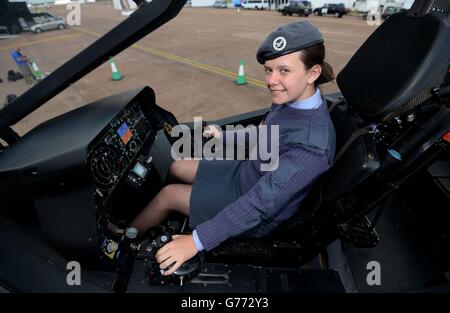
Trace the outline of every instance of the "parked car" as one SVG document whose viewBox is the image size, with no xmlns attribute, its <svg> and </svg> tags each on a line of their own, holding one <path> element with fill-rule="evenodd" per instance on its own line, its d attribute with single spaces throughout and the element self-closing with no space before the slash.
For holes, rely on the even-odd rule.
<svg viewBox="0 0 450 313">
<path fill-rule="evenodd" d="M 324 14 L 333 15 L 340 18 L 348 13 L 348 11 L 343 3 L 339 3 L 337 4 L 325 4 L 321 7 L 315 8 L 313 11 L 314 15 L 319 16 L 326 15 Z"/>
<path fill-rule="evenodd" d="M 312 5 L 311 1 L 300 1 L 304 6 L 310 10 L 311 13 L 312 11 Z"/>
<path fill-rule="evenodd" d="M 382 19 L 386 19 L 393 14 L 395 14 L 401 12 L 407 11 L 407 9 L 400 7 L 398 7 L 388 6 L 384 8 L 382 13 L 381 15 Z"/>
<path fill-rule="evenodd" d="M 43 8 L 47 8 L 47 9 L 52 7 L 52 3 L 42 3 L 38 4 L 27 4 L 28 9 L 29 8 L 33 8 L 33 7 L 37 9 Z"/>
<path fill-rule="evenodd" d="M 301 2 L 292 2 L 285 6 L 281 9 L 277 10 L 285 16 L 287 15 L 291 16 L 294 14 L 298 14 L 299 16 L 303 16 L 308 17 L 311 12 L 311 8 L 306 6 Z M 305 1 L 303 2 L 307 2 L 309 1 Z"/>
<path fill-rule="evenodd" d="M 48 18 L 53 18 L 58 17 L 53 14 L 54 13 L 48 12 L 42 12 L 38 13 L 31 13 L 31 14 L 33 18 L 34 24 L 43 22 L 45 20 Z"/>
<path fill-rule="evenodd" d="M 269 5 L 268 0 L 246 0 L 242 3 L 242 7 L 246 9 L 254 9 L 258 10 L 269 9 Z"/>
<path fill-rule="evenodd" d="M 66 27 L 66 23 L 64 18 L 62 17 L 45 17 L 38 23 L 37 23 L 30 27 L 30 30 L 35 33 L 40 33 L 43 31 L 55 29 L 63 29 Z"/>
<path fill-rule="evenodd" d="M 214 4 L 213 5 L 214 8 L 227 8 L 227 2 L 223 0 L 216 0 Z"/>
</svg>

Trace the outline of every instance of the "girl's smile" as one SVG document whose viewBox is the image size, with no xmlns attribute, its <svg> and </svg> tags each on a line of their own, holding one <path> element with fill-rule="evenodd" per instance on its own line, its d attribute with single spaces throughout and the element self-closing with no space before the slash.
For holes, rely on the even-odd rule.
<svg viewBox="0 0 450 313">
<path fill-rule="evenodd" d="M 273 104 L 282 104 L 305 99 L 313 95 L 315 90 L 314 83 L 315 79 L 320 75 L 320 66 L 314 67 L 309 70 L 306 70 L 304 65 L 300 58 L 300 52 L 294 52 L 271 60 L 267 60 L 264 65 L 265 71 L 265 82 L 267 87 L 271 92 Z"/>
</svg>

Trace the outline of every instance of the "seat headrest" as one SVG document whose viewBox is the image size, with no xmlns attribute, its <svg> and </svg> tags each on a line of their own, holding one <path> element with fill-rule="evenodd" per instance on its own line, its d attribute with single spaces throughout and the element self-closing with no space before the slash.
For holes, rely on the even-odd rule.
<svg viewBox="0 0 450 313">
<path fill-rule="evenodd" d="M 432 13 L 419 17 L 409 17 L 405 11 L 391 16 L 369 37 L 337 76 L 337 83 L 343 95 L 347 101 L 364 120 L 369 121 L 381 120 L 403 112 L 424 101 L 432 96 L 431 91 L 434 87 L 439 87 L 443 80 L 448 70 L 450 55 L 450 24 L 448 19 L 444 14 Z"/>
</svg>

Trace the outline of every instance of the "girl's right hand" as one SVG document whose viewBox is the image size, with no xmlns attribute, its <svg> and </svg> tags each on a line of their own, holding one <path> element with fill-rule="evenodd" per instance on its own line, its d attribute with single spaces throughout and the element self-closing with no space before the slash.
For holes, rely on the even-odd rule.
<svg viewBox="0 0 450 313">
<path fill-rule="evenodd" d="M 214 125 L 209 125 L 207 126 L 206 126 L 203 133 L 203 137 L 205 137 L 210 138 L 208 137 L 220 138 L 221 134 L 222 134 L 222 130 L 218 127 Z"/>
</svg>

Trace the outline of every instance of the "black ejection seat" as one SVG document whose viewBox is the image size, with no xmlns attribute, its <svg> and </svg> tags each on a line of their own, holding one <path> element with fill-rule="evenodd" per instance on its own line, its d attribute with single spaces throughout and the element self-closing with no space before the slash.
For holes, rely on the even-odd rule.
<svg viewBox="0 0 450 313">
<path fill-rule="evenodd" d="M 391 125 L 398 126 L 398 122 L 405 118 L 424 104 L 432 102 L 437 92 L 449 92 L 450 25 L 447 4 L 446 10 L 436 10 L 431 6 L 425 7 L 416 4 L 408 11 L 392 15 L 363 44 L 337 76 L 337 82 L 344 100 L 329 104 L 330 113 L 335 126 L 337 135 L 335 164 L 319 181 L 302 204 L 298 214 L 280 225 L 271 236 L 274 240 L 287 239 L 296 239 L 302 247 L 313 246 L 325 246 L 324 238 L 331 234 L 336 234 L 336 225 L 349 218 L 345 214 L 346 206 L 351 206 L 348 196 L 364 189 L 357 189 L 382 171 L 388 177 L 391 166 L 398 157 L 406 159 L 416 146 L 421 145 L 426 138 L 420 135 L 409 135 L 414 140 L 401 146 L 402 140 L 390 141 L 382 136 Z M 444 121 L 448 121 L 449 109 L 442 106 L 425 128 L 430 133 Z M 341 221 L 338 214 L 343 214 Z"/>
</svg>

